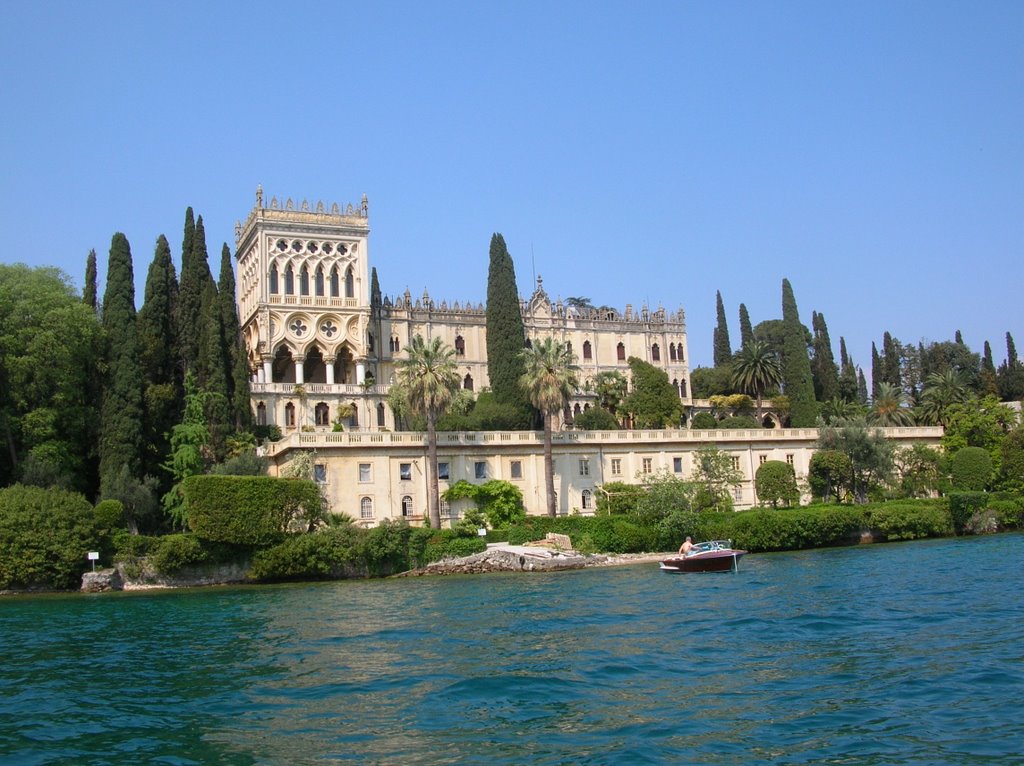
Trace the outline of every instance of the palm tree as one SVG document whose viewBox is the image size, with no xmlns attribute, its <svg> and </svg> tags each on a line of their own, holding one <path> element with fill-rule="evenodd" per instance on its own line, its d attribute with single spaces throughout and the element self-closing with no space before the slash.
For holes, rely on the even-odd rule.
<svg viewBox="0 0 1024 766">
<path fill-rule="evenodd" d="M 571 350 L 550 336 L 534 342 L 532 348 L 524 348 L 521 354 L 526 369 L 520 379 L 520 385 L 527 394 L 532 404 L 542 413 L 544 425 L 544 460 L 548 516 L 556 516 L 552 448 L 552 417 L 566 406 L 573 392 L 578 388 L 577 367 Z"/>
<path fill-rule="evenodd" d="M 926 380 L 920 406 L 920 416 L 923 423 L 945 425 L 946 417 L 946 411 L 951 405 L 964 402 L 968 397 L 967 386 L 960 371 L 950 368 L 941 373 L 936 372 L 929 375 Z"/>
<path fill-rule="evenodd" d="M 780 385 L 782 381 L 782 372 L 778 357 L 768 344 L 762 340 L 754 339 L 742 348 L 735 356 L 732 363 L 732 384 L 743 392 L 756 396 L 757 421 L 761 423 L 762 399 L 765 392 Z"/>
<path fill-rule="evenodd" d="M 820 415 L 825 424 L 830 424 L 834 422 L 849 420 L 863 414 L 861 406 L 854 402 L 846 401 L 838 397 L 834 397 L 821 405 Z"/>
<path fill-rule="evenodd" d="M 408 406 L 413 413 L 424 416 L 427 426 L 428 464 L 428 515 L 431 528 L 440 529 L 440 516 L 438 480 L 436 420 L 452 402 L 459 385 L 459 378 L 454 360 L 454 349 L 435 337 L 428 343 L 418 334 L 404 350 L 407 358 L 398 362 L 397 373 L 399 385 L 405 393 Z"/>
<path fill-rule="evenodd" d="M 873 399 L 872 407 L 868 417 L 869 422 L 878 426 L 910 426 L 914 423 L 913 414 L 907 405 L 907 397 L 901 389 L 887 382 L 883 382 L 878 385 L 878 389 Z"/>
</svg>

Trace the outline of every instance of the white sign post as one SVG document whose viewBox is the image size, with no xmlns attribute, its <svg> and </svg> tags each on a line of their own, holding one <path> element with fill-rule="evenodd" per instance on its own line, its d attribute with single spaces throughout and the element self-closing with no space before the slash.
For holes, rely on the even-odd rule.
<svg viewBox="0 0 1024 766">
<path fill-rule="evenodd" d="M 95 551 L 90 551 L 86 554 L 88 559 L 92 565 L 92 570 L 95 571 L 96 562 L 99 558 L 99 552 Z"/>
</svg>

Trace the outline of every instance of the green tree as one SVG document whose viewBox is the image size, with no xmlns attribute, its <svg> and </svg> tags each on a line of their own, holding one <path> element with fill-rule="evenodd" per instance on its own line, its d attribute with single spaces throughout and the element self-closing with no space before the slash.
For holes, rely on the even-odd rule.
<svg viewBox="0 0 1024 766">
<path fill-rule="evenodd" d="M 179 336 L 183 367 L 186 370 L 195 369 L 200 355 L 200 343 L 205 324 L 203 310 L 203 297 L 208 287 L 214 284 L 209 266 L 203 221 L 200 215 L 193 225 L 193 212 L 190 206 L 186 211 L 185 229 L 183 239 L 182 265 L 179 292 Z"/>
<path fill-rule="evenodd" d="M 906 396 L 903 391 L 886 382 L 881 382 L 874 398 L 871 409 L 868 414 L 868 419 L 871 424 L 883 427 L 899 427 L 913 425 L 913 414 L 907 404 Z"/>
<path fill-rule="evenodd" d="M 845 454 L 851 462 L 850 487 L 856 502 L 862 504 L 868 501 L 869 492 L 878 487 L 890 477 L 893 467 L 893 444 L 886 439 L 880 430 L 870 428 L 863 421 L 849 421 L 820 428 L 817 449 L 822 450 L 833 450 Z"/>
<path fill-rule="evenodd" d="M 813 346 L 812 375 L 816 397 L 818 401 L 827 401 L 839 396 L 839 377 L 833 354 L 828 330 L 824 315 L 816 312 L 812 312 Z"/>
<path fill-rule="evenodd" d="M 1024 425 L 1018 425 L 1005 436 L 1001 445 L 1000 476 L 1002 486 L 1008 490 L 1020 493 L 1024 492 Z"/>
<path fill-rule="evenodd" d="M 982 360 L 978 383 L 978 391 L 980 396 L 995 395 L 999 394 L 997 375 L 992 355 L 991 344 L 986 340 L 984 343 Z"/>
<path fill-rule="evenodd" d="M 922 423 L 929 424 L 945 425 L 948 419 L 947 411 L 952 405 L 964 403 L 968 398 L 968 390 L 961 373 L 957 369 L 947 368 L 944 372 L 932 372 L 926 380 L 920 404 L 918 408 L 919 418 Z"/>
<path fill-rule="evenodd" d="M 625 413 L 622 407 L 628 394 L 628 380 L 624 375 L 616 370 L 604 371 L 597 374 L 594 379 L 594 387 L 600 407 L 609 413 L 617 420 L 621 419 Z"/>
<path fill-rule="evenodd" d="M 739 322 L 741 337 L 741 347 L 745 347 L 753 340 L 754 335 L 748 311 L 744 303 L 741 303 L 739 307 Z"/>
<path fill-rule="evenodd" d="M 216 287 L 212 282 L 206 284 L 203 295 L 199 353 L 195 366 L 199 388 L 210 395 L 204 401 L 206 418 L 211 437 L 210 444 L 216 461 L 222 460 L 226 455 L 228 436 L 232 433 L 234 420 L 231 408 L 229 372 L 226 366 L 226 344 L 221 316 L 221 306 Z"/>
<path fill-rule="evenodd" d="M 1014 341 L 1011 334 L 1006 332 L 1007 359 L 1002 363 L 997 371 L 997 384 L 999 395 L 1003 401 L 1015 401 L 1024 400 L 1024 366 L 1018 358 Z"/>
<path fill-rule="evenodd" d="M 989 488 L 993 475 L 993 461 L 988 451 L 981 447 L 974 447 L 968 446 L 957 451 L 952 457 L 950 465 L 953 487 L 961 491 L 983 491 Z"/>
<path fill-rule="evenodd" d="M 187 477 L 202 474 L 208 466 L 215 462 L 210 447 L 210 432 L 207 426 L 205 402 L 209 395 L 198 389 L 193 375 L 189 373 L 185 376 L 184 387 L 185 407 L 181 422 L 172 429 L 170 440 L 170 456 L 164 467 L 173 478 L 173 486 L 163 497 L 163 507 L 168 516 L 178 528 L 185 528 L 187 517 L 182 484 Z"/>
<path fill-rule="evenodd" d="M 727 366 L 732 357 L 732 351 L 724 306 L 720 291 L 716 291 L 716 305 L 717 323 L 713 335 L 713 359 L 715 367 Z"/>
<path fill-rule="evenodd" d="M 825 424 L 830 424 L 839 421 L 849 420 L 865 414 L 860 406 L 854 402 L 841 399 L 837 397 L 822 403 L 820 411 L 820 417 Z"/>
<path fill-rule="evenodd" d="M 91 249 L 87 257 L 85 276 L 85 280 L 83 290 L 83 302 L 95 312 L 98 307 L 97 298 L 98 294 L 97 289 L 97 258 L 95 249 Z"/>
<path fill-rule="evenodd" d="M 941 456 L 937 450 L 922 444 L 916 444 L 911 447 L 896 449 L 894 455 L 894 464 L 899 480 L 900 495 L 911 498 L 931 497 L 938 489 L 941 476 L 940 468 Z"/>
<path fill-rule="evenodd" d="M 694 398 L 703 399 L 709 398 L 714 395 L 724 395 L 733 393 L 732 376 L 731 367 L 716 367 L 712 368 L 698 367 L 691 371 L 691 382 L 692 394 Z"/>
<path fill-rule="evenodd" d="M 92 375 L 101 353 L 101 334 L 96 312 L 81 300 L 67 275 L 54 268 L 31 268 L 23 264 L 0 264 L 0 453 L 0 486 L 23 480 L 93 493 L 96 487 L 95 467 L 92 460 L 98 414 Z"/>
<path fill-rule="evenodd" d="M 627 396 L 624 406 L 631 417 L 636 428 L 664 428 L 678 425 L 681 414 L 681 405 L 678 392 L 672 385 L 666 372 L 636 357 L 631 357 L 627 360 L 631 370 L 633 391 Z"/>
<path fill-rule="evenodd" d="M 883 346 L 881 360 L 881 368 L 880 383 L 887 383 L 898 389 L 903 389 L 903 382 L 901 372 L 902 344 L 886 331 L 883 336 Z"/>
<path fill-rule="evenodd" d="M 428 514 L 431 528 L 440 529 L 436 424 L 438 418 L 452 402 L 459 385 L 459 378 L 454 360 L 454 349 L 445 345 L 438 336 L 427 342 L 418 334 L 404 350 L 406 358 L 399 362 L 397 370 L 398 380 L 407 397 L 407 404 L 411 412 L 425 418 L 427 429 L 428 467 Z"/>
<path fill-rule="evenodd" d="M 782 289 L 782 305 L 785 336 L 782 358 L 782 372 L 784 392 L 789 398 L 791 407 L 790 414 L 791 426 L 796 428 L 813 427 L 817 417 L 817 409 L 808 353 L 807 330 L 800 321 L 796 301 L 789 280 L 784 278 Z"/>
<path fill-rule="evenodd" d="M 841 360 L 837 395 L 843 400 L 847 402 L 854 402 L 858 401 L 857 380 L 857 370 L 852 360 L 847 353 L 845 339 L 841 335 L 840 344 Z"/>
<path fill-rule="evenodd" d="M 230 250 L 225 242 L 222 247 L 219 279 L 217 289 L 221 327 L 224 345 L 223 353 L 225 369 L 228 381 L 228 390 L 234 426 L 235 430 L 244 430 L 252 425 L 248 361 L 241 333 L 236 300 L 236 288 Z"/>
<path fill-rule="evenodd" d="M 845 493 L 851 488 L 853 469 L 850 457 L 842 451 L 827 449 L 819 449 L 811 457 L 808 474 L 808 482 L 813 496 L 820 498 L 826 503 L 831 503 L 833 497 L 841 501 Z"/>
<path fill-rule="evenodd" d="M 947 420 L 942 441 L 946 454 L 951 457 L 959 450 L 969 446 L 984 448 L 992 458 L 994 469 L 997 473 L 1001 467 L 1001 447 L 1006 434 L 1017 424 L 1017 417 L 1013 410 L 998 401 L 996 397 L 989 396 L 979 400 L 973 398 L 962 404 L 954 404 L 947 408 Z"/>
<path fill-rule="evenodd" d="M 528 422 L 526 414 L 529 410 L 528 402 L 519 384 L 525 370 L 522 352 L 525 346 L 525 334 L 513 262 L 501 233 L 493 233 L 490 245 L 486 316 L 486 346 L 489 378 L 492 391 L 499 402 L 512 405 L 523 412 L 523 423 Z"/>
<path fill-rule="evenodd" d="M 745 393 L 756 396 L 756 421 L 761 422 L 763 397 L 766 391 L 777 389 L 782 380 L 782 372 L 778 359 L 765 342 L 755 339 L 744 345 L 732 362 L 733 386 Z"/>
<path fill-rule="evenodd" d="M 780 504 L 786 507 L 799 503 L 800 492 L 797 483 L 793 467 L 786 462 L 774 460 L 768 460 L 759 466 L 755 475 L 755 488 L 758 499 L 763 504 L 771 504 L 772 508 L 777 508 Z"/>
<path fill-rule="evenodd" d="M 743 477 L 731 455 L 720 450 L 713 444 L 701 446 L 693 454 L 694 464 L 690 480 L 700 485 L 693 502 L 693 510 L 701 510 L 728 511 L 734 508 L 730 490 L 742 482 Z"/>
<path fill-rule="evenodd" d="M 542 413 L 544 425 L 544 456 L 547 514 L 552 517 L 556 516 L 556 507 L 552 447 L 552 422 L 554 415 L 564 409 L 573 393 L 578 387 L 578 368 L 571 350 L 551 337 L 545 337 L 535 342 L 531 348 L 523 349 L 521 353 L 524 371 L 520 379 L 520 384 L 533 406 Z"/>
<path fill-rule="evenodd" d="M 585 410 L 575 417 L 574 422 L 575 427 L 585 430 L 616 430 L 620 428 L 619 423 L 611 413 L 602 407 L 592 407 Z"/>
<path fill-rule="evenodd" d="M 443 495 L 444 499 L 449 502 L 465 499 L 472 501 L 486 518 L 488 525 L 493 529 L 506 527 L 522 522 L 526 516 L 523 504 L 522 492 L 514 485 L 506 481 L 492 480 L 480 485 L 474 485 L 467 481 L 461 480 L 451 486 Z"/>
<path fill-rule="evenodd" d="M 133 268 L 130 247 L 126 236 L 119 232 L 112 237 L 102 311 L 102 322 L 106 338 L 107 375 L 103 398 L 99 449 L 101 486 L 117 477 L 123 466 L 127 466 L 129 475 L 141 479 L 142 469 L 144 409 L 142 383 L 143 379 L 138 350 Z"/>
</svg>

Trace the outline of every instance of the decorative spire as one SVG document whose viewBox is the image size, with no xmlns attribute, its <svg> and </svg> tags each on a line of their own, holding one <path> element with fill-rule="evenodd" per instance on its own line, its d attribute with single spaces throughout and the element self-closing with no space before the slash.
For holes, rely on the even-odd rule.
<svg viewBox="0 0 1024 766">
<path fill-rule="evenodd" d="M 261 184 L 258 184 L 256 191 L 256 204 L 257 208 L 263 208 L 263 189 Z"/>
</svg>

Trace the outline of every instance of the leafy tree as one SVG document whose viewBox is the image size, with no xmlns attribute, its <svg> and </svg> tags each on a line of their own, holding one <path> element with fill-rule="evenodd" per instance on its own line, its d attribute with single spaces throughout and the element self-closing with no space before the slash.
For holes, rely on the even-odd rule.
<svg viewBox="0 0 1024 766">
<path fill-rule="evenodd" d="M 699 495 L 703 492 L 702 485 L 691 480 L 683 480 L 666 470 L 661 470 L 643 477 L 642 490 L 635 498 L 628 512 L 636 522 L 645 526 L 652 526 L 662 521 L 670 515 L 678 513 L 695 513 Z"/>
<path fill-rule="evenodd" d="M 186 211 L 185 229 L 183 239 L 182 265 L 179 292 L 179 335 L 183 367 L 187 370 L 194 369 L 198 363 L 202 333 L 205 326 L 203 308 L 204 294 L 213 281 L 209 266 L 202 215 L 193 224 L 193 212 L 190 206 Z M 200 374 L 201 381 L 204 376 Z"/>
<path fill-rule="evenodd" d="M 1017 423 L 1016 413 L 992 396 L 978 400 L 972 399 L 963 404 L 954 404 L 947 408 L 947 420 L 942 441 L 946 454 L 952 457 L 957 451 L 968 446 L 984 448 L 992 458 L 994 469 L 997 473 L 1001 466 L 1001 447 L 1004 437 Z"/>
<path fill-rule="evenodd" d="M 421 335 L 416 335 L 404 350 L 407 357 L 399 362 L 397 372 L 398 380 L 406 394 L 408 407 L 411 412 L 425 418 L 427 429 L 428 463 L 428 511 L 430 526 L 435 529 L 440 529 L 440 510 L 439 506 L 436 425 L 438 418 L 452 402 L 459 385 L 459 378 L 454 360 L 454 349 L 446 345 L 437 336 L 427 343 Z"/>
<path fill-rule="evenodd" d="M 822 421 L 827 424 L 856 418 L 865 414 L 862 409 L 857 403 L 838 398 L 834 398 L 822 403 L 820 414 Z"/>
<path fill-rule="evenodd" d="M 959 450 L 952 456 L 951 463 L 952 482 L 955 489 L 963 491 L 983 491 L 989 488 L 993 475 L 993 462 L 991 456 L 987 450 L 981 447 L 974 447 L 968 446 Z"/>
<path fill-rule="evenodd" d="M 119 472 L 105 483 L 101 499 L 105 501 L 116 501 L 121 504 L 127 528 L 133 534 L 145 533 L 150 534 L 160 531 L 163 527 L 158 498 L 159 485 L 156 477 L 148 476 L 140 479 L 131 475 L 127 466 L 123 466 Z"/>
<path fill-rule="evenodd" d="M 623 406 L 628 393 L 628 380 L 624 375 L 616 370 L 604 371 L 597 374 L 594 379 L 594 387 L 600 407 L 609 413 L 618 420 L 625 414 Z"/>
<path fill-rule="evenodd" d="M 694 453 L 694 467 L 690 478 L 701 486 L 694 500 L 694 510 L 732 511 L 733 503 L 730 490 L 742 482 L 743 476 L 734 463 L 732 456 L 719 450 L 714 444 L 699 447 Z"/>
<path fill-rule="evenodd" d="M 727 366 L 732 356 L 732 351 L 724 306 L 720 291 L 716 291 L 716 303 L 717 323 L 714 330 L 713 347 L 713 353 L 714 367 Z"/>
<path fill-rule="evenodd" d="M 741 337 L 741 347 L 745 347 L 754 339 L 754 335 L 748 311 L 746 305 L 741 303 L 739 307 L 739 322 Z"/>
<path fill-rule="evenodd" d="M 987 339 L 984 343 L 984 348 L 978 382 L 978 391 L 980 396 L 995 395 L 999 395 L 998 383 L 996 369 L 993 360 L 991 346 Z"/>
<path fill-rule="evenodd" d="M 690 422 L 690 428 L 694 430 L 712 430 L 718 428 L 718 421 L 712 413 L 708 412 L 697 412 L 692 418 Z"/>
<path fill-rule="evenodd" d="M 1019 425 L 1006 435 L 1000 447 L 1001 453 L 1001 483 L 1004 488 L 1020 493 L 1024 492 L 1024 425 Z"/>
<path fill-rule="evenodd" d="M 906 396 L 903 391 L 886 382 L 880 383 L 871 408 L 868 415 L 868 419 L 871 424 L 883 427 L 899 427 L 913 425 L 913 415 L 907 404 Z"/>
<path fill-rule="evenodd" d="M 1007 358 L 1000 366 L 997 372 L 997 384 L 1000 396 L 1003 401 L 1013 401 L 1024 400 L 1024 365 L 1018 359 L 1014 341 L 1011 334 L 1006 332 Z"/>
<path fill-rule="evenodd" d="M 820 498 L 826 503 L 831 503 L 834 496 L 839 501 L 851 487 L 853 471 L 853 467 L 850 457 L 842 451 L 827 449 L 820 449 L 811 456 L 808 475 L 808 481 L 813 496 Z"/>
<path fill-rule="evenodd" d="M 921 372 L 924 382 L 936 376 L 944 376 L 947 372 L 955 374 L 967 389 L 974 392 L 978 391 L 981 361 L 979 354 L 971 352 L 969 348 L 961 342 L 953 342 L 945 341 L 922 346 L 921 355 Z"/>
<path fill-rule="evenodd" d="M 461 479 L 446 490 L 443 496 L 446 501 L 451 502 L 463 499 L 467 499 L 473 502 L 486 518 L 487 522 L 492 529 L 506 527 L 522 522 L 526 518 L 522 493 L 516 486 L 506 481 L 492 480 L 480 485 L 475 485 Z"/>
<path fill-rule="evenodd" d="M 529 411 L 528 400 L 519 384 L 525 370 L 522 352 L 525 346 L 525 334 L 513 262 L 501 233 L 493 233 L 490 245 L 490 260 L 488 274 L 486 320 L 486 346 L 489 378 L 492 391 L 499 402 L 511 405 L 525 413 Z"/>
<path fill-rule="evenodd" d="M 862 504 L 867 502 L 869 492 L 888 479 L 893 469 L 893 446 L 879 430 L 871 430 L 863 421 L 849 421 L 819 429 L 818 450 L 834 450 L 845 454 L 851 462 L 850 486 L 856 502 Z"/>
<path fill-rule="evenodd" d="M 645 487 L 641 485 L 621 482 L 609 482 L 601 486 L 601 491 L 597 499 L 596 508 L 597 515 L 625 515 L 635 513 L 640 506 L 640 502 L 646 495 L 647 491 Z"/>
<path fill-rule="evenodd" d="M 184 380 L 185 408 L 182 421 L 172 429 L 170 440 L 170 456 L 164 467 L 172 476 L 175 485 L 163 496 L 163 507 L 173 522 L 180 528 L 184 528 L 187 520 L 182 484 L 188 477 L 201 474 L 214 461 L 210 446 L 210 432 L 206 422 L 205 404 L 210 395 L 198 390 L 193 376 L 190 372 Z"/>
<path fill-rule="evenodd" d="M 128 241 L 124 234 L 116 233 L 112 238 L 103 303 L 102 322 L 106 337 L 107 375 L 103 398 L 99 451 L 101 486 L 117 477 L 123 466 L 127 466 L 129 475 L 141 479 L 143 444 L 143 406 L 142 375 L 138 350 L 132 257 Z"/>
<path fill-rule="evenodd" d="M 782 359 L 782 374 L 784 391 L 790 400 L 791 407 L 790 420 L 793 428 L 813 427 L 817 417 L 817 409 L 809 359 L 807 349 L 807 330 L 800 322 L 796 301 L 789 281 L 784 278 L 782 287 L 783 297 L 782 304 L 785 335 Z"/>
<path fill-rule="evenodd" d="M 708 398 L 713 395 L 725 395 L 733 392 L 731 367 L 718 367 L 712 368 L 698 367 L 691 371 L 691 382 L 692 394 L 694 398 L 703 399 Z"/>
<path fill-rule="evenodd" d="M 903 382 L 901 372 L 902 345 L 888 331 L 883 334 L 883 347 L 881 361 L 881 373 L 879 383 L 887 383 L 897 389 L 903 389 Z"/>
<path fill-rule="evenodd" d="M 92 375 L 100 355 L 101 334 L 96 312 L 81 301 L 68 276 L 54 268 L 31 268 L 23 264 L 0 264 L 0 443 L 0 486 L 23 480 L 94 493 L 96 480 L 92 458 L 98 414 Z"/>
<path fill-rule="evenodd" d="M 756 396 L 756 418 L 760 423 L 762 412 L 762 402 L 765 392 L 777 388 L 782 380 L 782 371 L 778 359 L 765 342 L 756 339 L 743 346 L 732 362 L 733 385 L 739 390 Z"/>
<path fill-rule="evenodd" d="M 552 448 L 552 420 L 554 415 L 564 409 L 574 391 L 578 388 L 577 367 L 572 353 L 568 348 L 551 337 L 546 337 L 534 343 L 532 347 L 521 350 L 524 372 L 520 379 L 520 384 L 533 406 L 542 413 L 544 424 L 544 457 L 547 510 L 548 516 L 555 517 L 556 513 Z"/>
<path fill-rule="evenodd" d="M 87 257 L 85 276 L 85 280 L 83 290 L 83 302 L 95 312 L 98 307 L 97 298 L 98 294 L 97 289 L 97 258 L 95 249 L 91 249 Z"/>
<path fill-rule="evenodd" d="M 940 468 L 941 456 L 937 450 L 922 444 L 916 444 L 911 447 L 897 449 L 894 454 L 894 464 L 899 480 L 900 495 L 911 498 L 931 497 L 938 489 L 941 476 Z"/>
<path fill-rule="evenodd" d="M 229 378 L 229 371 L 226 366 L 224 329 L 221 320 L 221 308 L 216 287 L 212 281 L 206 284 L 203 294 L 199 355 L 195 364 L 198 386 L 209 395 L 204 401 L 207 424 L 210 434 L 210 445 L 216 462 L 226 457 L 227 438 L 233 430 Z"/>
<path fill-rule="evenodd" d="M 755 488 L 757 496 L 762 504 L 770 503 L 773 508 L 777 508 L 781 504 L 786 508 L 799 502 L 800 493 L 793 467 L 786 462 L 774 460 L 768 460 L 759 466 L 755 475 Z"/>
<path fill-rule="evenodd" d="M 639 428 L 662 428 L 678 424 L 681 413 L 681 406 L 678 392 L 669 380 L 666 372 L 636 357 L 629 357 L 628 362 L 632 375 L 632 390 L 623 405 L 631 417 L 635 426 Z"/>
<path fill-rule="evenodd" d="M 813 346 L 812 375 L 816 397 L 818 401 L 827 401 L 839 395 L 839 377 L 833 354 L 827 326 L 824 315 L 812 311 Z"/>
<path fill-rule="evenodd" d="M 585 430 L 616 430 L 620 428 L 620 424 L 610 412 L 601 407 L 592 407 L 585 410 L 575 417 L 574 421 L 574 425 L 578 428 Z"/>
</svg>

